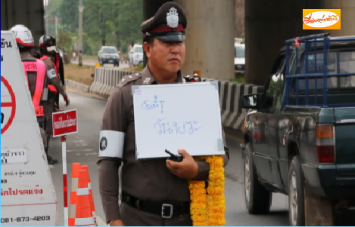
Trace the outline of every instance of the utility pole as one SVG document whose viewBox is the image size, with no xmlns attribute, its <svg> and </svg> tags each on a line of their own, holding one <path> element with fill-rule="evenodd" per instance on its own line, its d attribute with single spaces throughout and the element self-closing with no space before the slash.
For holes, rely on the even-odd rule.
<svg viewBox="0 0 355 227">
<path fill-rule="evenodd" d="M 58 18 L 59 17 L 55 16 L 55 32 L 57 38 L 58 36 Z"/>
<path fill-rule="evenodd" d="M 82 61 L 83 49 L 82 32 L 82 19 L 84 7 L 83 4 L 83 0 L 79 0 L 79 8 L 78 6 L 79 12 L 79 66 L 82 66 Z"/>
<path fill-rule="evenodd" d="M 49 33 L 48 29 L 49 31 L 49 22 L 48 7 L 48 0 L 45 0 L 44 2 L 45 6 L 44 4 L 45 8 L 45 24 L 46 28 L 44 29 L 46 29 L 45 33 L 47 34 Z"/>
</svg>

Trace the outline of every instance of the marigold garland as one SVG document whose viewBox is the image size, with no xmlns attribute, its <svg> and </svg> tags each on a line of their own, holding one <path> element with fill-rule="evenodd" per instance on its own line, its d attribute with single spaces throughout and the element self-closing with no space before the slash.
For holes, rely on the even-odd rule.
<svg viewBox="0 0 355 227">
<path fill-rule="evenodd" d="M 191 204 L 190 206 L 191 218 L 193 222 L 193 226 L 224 226 L 226 222 L 225 221 L 225 204 L 224 185 L 225 181 L 224 172 L 224 162 L 222 156 L 209 156 L 207 157 L 201 157 L 195 158 L 196 161 L 203 160 L 210 164 L 209 178 L 207 191 L 206 189 L 204 181 L 196 181 L 190 180 L 189 185 Z"/>
</svg>

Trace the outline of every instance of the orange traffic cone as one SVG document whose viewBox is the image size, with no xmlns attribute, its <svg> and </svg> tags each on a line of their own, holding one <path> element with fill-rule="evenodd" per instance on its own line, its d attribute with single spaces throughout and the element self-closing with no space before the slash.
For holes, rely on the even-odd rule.
<svg viewBox="0 0 355 227">
<path fill-rule="evenodd" d="M 73 163 L 72 166 L 72 177 L 71 192 L 70 197 L 69 212 L 69 216 L 68 225 L 71 226 L 75 226 L 75 217 L 77 199 L 78 183 L 79 173 L 80 167 L 80 163 Z"/>
<path fill-rule="evenodd" d="M 85 166 L 82 166 L 82 170 L 83 169 L 87 172 L 88 186 L 89 191 L 91 200 L 91 204 L 93 216 L 94 218 L 95 226 L 97 226 L 96 217 L 95 210 L 95 206 L 94 199 L 91 187 L 91 183 L 89 170 L 87 165 L 83 165 Z"/>
<path fill-rule="evenodd" d="M 76 211 L 75 226 L 95 226 L 92 211 L 90 199 L 90 195 L 89 191 L 88 186 L 87 174 L 85 170 L 81 169 L 80 171 L 79 169 L 79 180 L 78 185 L 77 200 Z"/>
</svg>

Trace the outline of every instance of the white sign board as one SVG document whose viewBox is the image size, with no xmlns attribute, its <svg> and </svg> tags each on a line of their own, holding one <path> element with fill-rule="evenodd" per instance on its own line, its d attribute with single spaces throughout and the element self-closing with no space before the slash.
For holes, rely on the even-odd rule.
<svg viewBox="0 0 355 227">
<path fill-rule="evenodd" d="M 135 133 L 136 133 L 136 155 L 137 159 L 142 159 L 168 157 L 169 155 L 165 153 L 165 149 L 169 150 L 171 153 L 178 154 L 178 149 L 185 149 L 190 155 L 195 156 L 222 155 L 225 153 L 223 141 L 219 99 L 218 90 L 218 82 L 199 82 L 179 84 L 159 85 L 149 85 L 133 86 L 132 90 L 134 105 Z"/>
<path fill-rule="evenodd" d="M 57 224 L 58 206 L 56 195 L 46 157 L 36 117 L 19 52 L 15 39 L 12 33 L 8 31 L 1 31 L 1 37 L 2 41 L 1 52 L 2 57 L 1 66 L 1 172 L 1 225 L 6 226 L 52 226 Z"/>
</svg>

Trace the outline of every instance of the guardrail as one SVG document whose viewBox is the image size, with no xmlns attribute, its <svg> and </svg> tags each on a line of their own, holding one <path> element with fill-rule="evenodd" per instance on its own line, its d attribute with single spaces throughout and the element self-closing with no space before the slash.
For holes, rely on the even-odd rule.
<svg viewBox="0 0 355 227">
<path fill-rule="evenodd" d="M 260 93 L 263 91 L 263 87 L 250 84 L 244 84 L 226 81 L 218 81 L 219 92 L 221 111 L 221 117 L 223 126 L 229 127 L 234 129 L 241 130 L 243 126 L 243 122 L 246 110 L 241 107 L 240 98 L 245 95 L 256 93 Z M 81 90 L 103 96 L 108 97 L 115 87 L 121 81 L 124 76 L 129 75 L 135 74 L 135 72 L 115 69 L 98 67 L 95 70 L 94 82 L 90 87 L 86 85 L 77 85 L 80 83 L 74 82 L 67 82 L 67 86 L 68 85 Z M 203 77 L 202 81 L 211 81 L 215 79 L 204 79 Z"/>
</svg>

